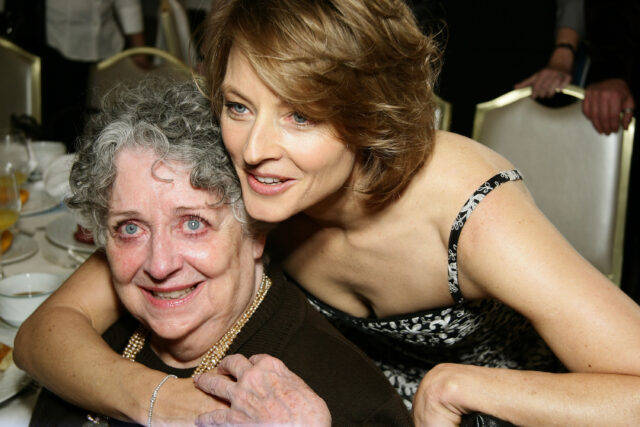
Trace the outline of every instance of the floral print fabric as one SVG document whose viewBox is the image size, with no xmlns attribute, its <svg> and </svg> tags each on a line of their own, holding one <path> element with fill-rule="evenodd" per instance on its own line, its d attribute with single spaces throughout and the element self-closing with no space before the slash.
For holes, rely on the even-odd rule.
<svg viewBox="0 0 640 427">
<path fill-rule="evenodd" d="M 525 318 L 510 308 L 495 300 L 466 301 L 461 294 L 457 274 L 457 245 L 461 230 L 474 209 L 488 193 L 504 183 L 522 179 L 519 171 L 513 170 L 499 173 L 481 185 L 464 205 L 454 222 L 450 233 L 448 262 L 449 290 L 456 305 L 416 313 L 384 318 L 358 318 L 331 307 L 309 294 L 308 298 L 312 305 L 325 316 L 348 338 L 362 349 L 374 360 L 403 398 L 406 406 L 410 409 L 413 397 L 423 376 L 438 363 L 460 363 L 503 368 L 540 370 L 555 372 L 565 369 Z M 391 283 L 384 286 L 395 286 Z"/>
</svg>

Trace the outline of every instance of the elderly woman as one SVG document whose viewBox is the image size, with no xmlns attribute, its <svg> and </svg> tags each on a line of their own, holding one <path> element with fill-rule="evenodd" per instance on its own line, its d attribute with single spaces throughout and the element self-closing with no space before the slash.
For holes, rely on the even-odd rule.
<svg viewBox="0 0 640 427">
<path fill-rule="evenodd" d="M 122 91 L 94 120 L 92 129 L 81 145 L 71 172 L 72 195 L 66 202 L 93 232 L 98 244 L 104 247 L 113 280 L 113 289 L 124 309 L 121 318 L 103 335 L 107 343 L 124 357 L 165 373 L 151 395 L 147 415 L 134 421 L 152 423 L 155 400 L 165 398 L 160 387 L 176 378 L 194 376 L 213 369 L 226 354 L 238 353 L 250 357 L 262 352 L 277 355 L 326 401 L 335 424 L 409 425 L 409 414 L 380 371 L 309 306 L 298 289 L 284 284 L 282 274 L 274 267 L 267 272 L 262 262 L 264 239 L 246 218 L 238 180 L 221 142 L 219 128 L 213 122 L 208 102 L 193 83 L 172 86 L 159 82 L 144 84 L 134 90 Z M 42 392 L 31 423 L 71 425 L 106 419 L 87 410 L 69 405 L 49 391 Z M 208 407 L 226 405 L 211 398 Z"/>
</svg>

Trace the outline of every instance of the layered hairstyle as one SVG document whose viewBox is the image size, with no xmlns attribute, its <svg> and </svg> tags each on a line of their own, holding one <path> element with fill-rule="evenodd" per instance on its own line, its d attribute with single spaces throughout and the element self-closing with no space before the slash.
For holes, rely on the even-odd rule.
<svg viewBox="0 0 640 427">
<path fill-rule="evenodd" d="M 433 89 L 440 67 L 441 54 L 436 41 L 421 32 L 411 11 L 402 0 L 221 0 L 205 25 L 203 45 L 205 71 L 215 114 L 221 114 L 223 100 L 221 90 L 231 47 L 237 48 L 245 55 L 257 74 L 284 102 L 309 119 L 330 123 L 344 142 L 357 149 L 361 172 L 357 190 L 365 194 L 370 207 L 379 207 L 399 196 L 428 157 L 433 147 L 435 104 Z"/>
<path fill-rule="evenodd" d="M 244 226 L 245 232 L 251 232 L 242 200 L 240 184 L 222 142 L 220 130 L 212 114 L 209 101 L 201 92 L 196 82 L 174 82 L 162 79 L 149 79 L 132 88 L 120 87 L 113 90 L 104 98 L 100 111 L 92 117 L 83 136 L 79 141 L 70 176 L 71 195 L 64 200 L 68 206 L 78 214 L 80 223 L 93 232 L 97 244 L 104 247 L 107 237 L 107 217 L 112 189 L 116 174 L 115 159 L 117 154 L 126 148 L 141 148 L 153 150 L 158 156 L 158 161 L 176 162 L 190 169 L 190 181 L 193 186 L 219 194 L 221 203 L 229 203 L 235 216 Z"/>
</svg>

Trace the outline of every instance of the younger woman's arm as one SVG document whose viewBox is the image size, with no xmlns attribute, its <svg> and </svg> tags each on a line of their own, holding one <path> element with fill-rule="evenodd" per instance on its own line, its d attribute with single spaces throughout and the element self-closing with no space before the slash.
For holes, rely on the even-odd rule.
<svg viewBox="0 0 640 427">
<path fill-rule="evenodd" d="M 640 307 L 577 253 L 542 214 L 528 195 L 523 184 L 514 182 L 504 185 L 493 191 L 480 203 L 467 222 L 460 236 L 458 258 L 460 284 L 463 294 L 482 294 L 504 302 L 527 317 L 549 346 L 570 372 L 562 374 L 450 364 L 438 365 L 425 376 L 414 399 L 413 412 L 416 426 L 453 426 L 460 422 L 460 415 L 471 412 L 482 412 L 519 425 L 565 426 L 570 425 L 634 425 L 640 418 L 640 402 L 637 397 L 640 384 Z"/>
</svg>

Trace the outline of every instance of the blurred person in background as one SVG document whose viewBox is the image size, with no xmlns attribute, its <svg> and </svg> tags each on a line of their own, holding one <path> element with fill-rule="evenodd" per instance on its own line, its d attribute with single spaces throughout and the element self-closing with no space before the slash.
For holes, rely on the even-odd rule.
<svg viewBox="0 0 640 427">
<path fill-rule="evenodd" d="M 471 137 L 475 107 L 479 103 L 491 100 L 517 87 L 532 86 L 535 97 L 548 97 L 553 95 L 557 89 L 571 82 L 576 74 L 576 57 L 580 40 L 584 34 L 583 0 L 540 0 L 525 2 L 515 2 L 507 0 L 494 0 L 490 2 L 478 2 L 470 0 L 407 0 L 426 35 L 436 33 L 444 49 L 443 66 L 435 93 L 454 106 L 450 131 Z"/>
<path fill-rule="evenodd" d="M 591 63 L 586 90 L 583 110 L 598 132 L 606 134 L 616 132 L 622 127 L 627 129 L 636 111 L 636 105 L 640 97 L 640 2 L 633 0 L 620 0 L 612 3 L 602 0 L 585 0 L 585 6 L 588 44 Z M 637 224 L 639 180 L 640 170 L 640 139 L 636 129 L 629 184 L 622 283 L 622 288 L 639 303 L 640 301 L 640 231 Z"/>
<path fill-rule="evenodd" d="M 95 63 L 120 52 L 126 47 L 135 47 L 145 45 L 143 30 L 143 18 L 140 0 L 45 0 L 46 43 L 42 50 L 43 68 L 42 76 L 43 98 L 43 131 L 46 138 L 65 142 L 69 151 L 73 151 L 75 139 L 81 134 L 83 126 L 90 68 Z M 133 58 L 137 65 L 145 69 L 149 66 L 148 58 L 141 55 Z"/>
<path fill-rule="evenodd" d="M 0 0 L 0 34 L 25 50 L 41 58 L 42 70 L 42 119 L 41 128 L 31 129 L 37 137 L 65 142 L 69 151 L 73 151 L 75 138 L 82 132 L 88 88 L 90 66 L 121 51 L 125 48 L 145 45 L 143 17 L 140 0 L 31 0 L 27 2 L 22 0 Z M 138 66 L 146 69 L 149 65 L 148 59 L 141 55 L 133 58 Z"/>
<path fill-rule="evenodd" d="M 516 88 L 532 86 L 532 96 L 536 98 L 552 98 L 558 90 L 563 88 L 573 81 L 579 84 L 582 76 L 580 73 L 583 69 L 577 65 L 584 65 L 580 62 L 579 51 L 581 39 L 584 38 L 584 0 L 556 0 L 556 19 L 555 42 L 548 61 L 545 66 L 514 86 Z M 575 72 L 578 67 L 578 73 Z"/>
</svg>

